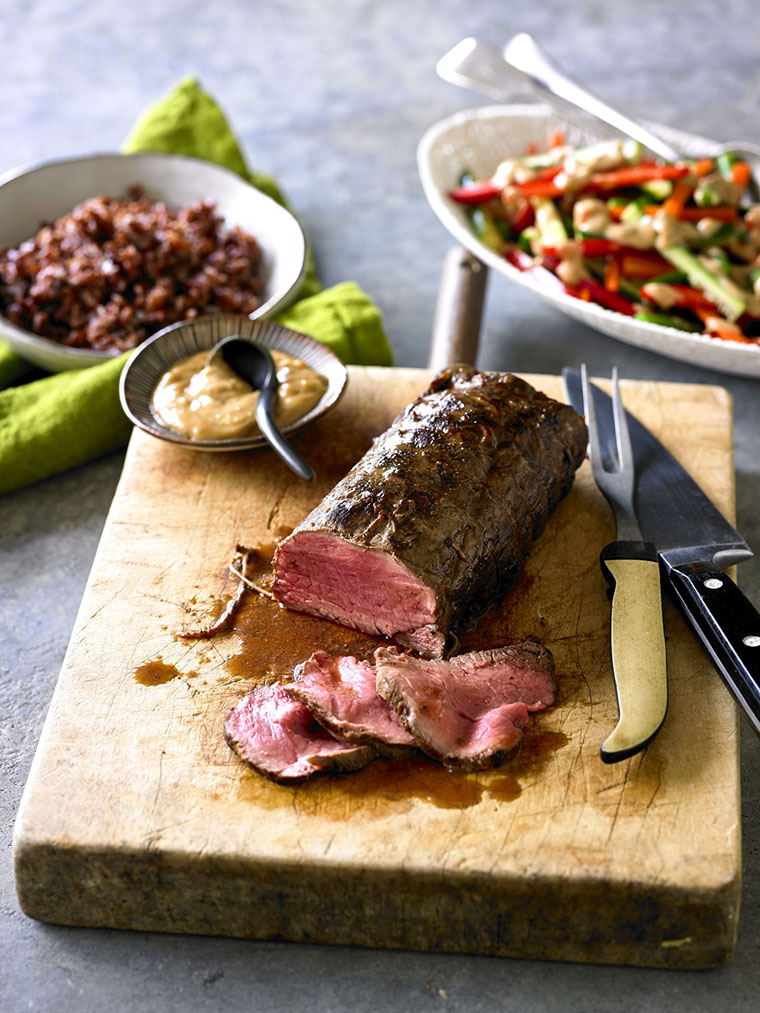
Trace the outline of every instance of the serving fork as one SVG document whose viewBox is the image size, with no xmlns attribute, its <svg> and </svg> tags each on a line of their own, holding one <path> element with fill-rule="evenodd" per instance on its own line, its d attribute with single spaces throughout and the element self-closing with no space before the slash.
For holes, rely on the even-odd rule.
<svg viewBox="0 0 760 1013">
<path fill-rule="evenodd" d="M 601 746 L 601 759 L 608 763 L 617 762 L 633 755 L 645 747 L 658 732 L 665 718 L 668 700 L 666 654 L 658 557 L 655 545 L 643 539 L 635 512 L 636 473 L 629 431 L 618 383 L 617 368 L 612 373 L 612 412 L 608 411 L 606 399 L 595 400 L 584 364 L 581 368 L 584 408 L 589 435 L 589 456 L 595 481 L 614 512 L 616 521 L 616 540 L 604 547 L 600 556 L 601 570 L 608 583 L 611 600 L 611 653 L 619 716 L 617 725 Z"/>
<path fill-rule="evenodd" d="M 463 39 L 439 60 L 436 69 L 439 76 L 450 83 L 463 87 L 498 101 L 514 101 L 517 96 L 535 100 L 536 94 L 552 103 L 565 118 L 585 128 L 595 129 L 598 135 L 610 127 L 616 132 L 637 140 L 655 154 L 668 161 L 678 161 L 684 155 L 642 124 L 593 94 L 559 68 L 528 33 L 519 33 L 510 39 L 501 50 L 470 37 Z M 714 146 L 711 152 L 703 152 L 716 157 L 723 153 L 734 153 L 751 165 L 752 174 L 748 187 L 748 198 L 753 201 L 760 200 L 760 188 L 757 181 L 757 166 L 760 159 L 760 146 L 744 141 L 733 141 Z"/>
</svg>

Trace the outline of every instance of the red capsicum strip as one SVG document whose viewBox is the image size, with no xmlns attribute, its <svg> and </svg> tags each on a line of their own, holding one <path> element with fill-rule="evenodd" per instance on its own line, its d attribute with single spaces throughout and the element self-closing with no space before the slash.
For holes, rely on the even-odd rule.
<svg viewBox="0 0 760 1013">
<path fill-rule="evenodd" d="M 574 297 L 592 301 L 604 307 L 619 313 L 632 316 L 635 312 L 633 304 L 623 296 L 607 290 L 600 284 L 590 279 L 583 279 L 576 286 L 565 286 L 566 293 Z"/>
<path fill-rule="evenodd" d="M 514 185 L 525 197 L 537 197 L 554 198 L 562 195 L 564 191 L 557 186 L 552 179 L 545 179 L 538 178 L 520 183 Z"/>
<path fill-rule="evenodd" d="M 720 316 L 720 309 L 700 291 L 687 285 L 667 284 L 667 290 L 673 297 L 673 306 L 692 310 L 698 313 L 703 311 Z M 643 300 L 657 304 L 657 300 L 647 291 L 648 285 L 643 285 L 640 293 Z"/>
<path fill-rule="evenodd" d="M 533 258 L 523 251 L 515 248 L 509 248 L 504 256 L 506 260 L 513 266 L 522 271 L 527 270 L 534 266 L 534 262 Z"/>
<path fill-rule="evenodd" d="M 690 172 L 690 167 L 683 165 L 674 165 L 640 164 L 593 175 L 581 191 L 590 191 L 600 192 L 636 186 L 651 179 L 679 179 Z M 565 192 L 555 184 L 554 179 L 561 169 L 552 168 L 540 171 L 537 178 L 520 183 L 515 184 L 515 188 L 526 196 L 555 198 Z M 451 199 L 464 204 L 479 204 L 498 197 L 503 189 L 490 182 L 482 182 L 474 185 L 452 189 L 449 193 Z"/>
<path fill-rule="evenodd" d="M 581 249 L 584 256 L 590 258 L 605 256 L 612 254 L 633 255 L 641 253 L 637 248 L 623 245 L 615 241 L 602 238 L 588 238 L 586 239 L 568 239 L 568 243 L 577 244 Z M 561 250 L 557 247 L 544 247 L 543 252 L 551 256 L 561 256 Z M 668 262 L 659 257 L 659 262 L 665 265 L 664 270 L 670 269 Z"/>
<path fill-rule="evenodd" d="M 455 201 L 462 204 L 471 205 L 478 205 L 499 197 L 502 191 L 501 187 L 489 182 L 485 182 L 467 186 L 455 188 L 449 191 L 448 196 Z"/>
<path fill-rule="evenodd" d="M 532 276 L 544 289 L 549 290 L 565 291 L 565 287 L 559 278 L 545 265 L 537 264 L 533 258 L 522 250 L 511 248 L 505 253 L 505 260 L 524 273 Z"/>
<path fill-rule="evenodd" d="M 621 252 L 623 248 L 619 243 L 610 240 L 599 238 L 590 238 L 592 239 L 568 240 L 568 243 L 579 245 L 585 257 L 593 258 L 608 255 L 608 254 Z M 561 257 L 561 249 L 558 247 L 544 247 L 543 252 L 550 256 Z"/>
<path fill-rule="evenodd" d="M 591 189 L 605 191 L 637 186 L 652 179 L 679 179 L 689 174 L 690 168 L 684 165 L 655 165 L 650 166 L 642 165 L 631 166 L 592 175 L 585 189 Z"/>
<path fill-rule="evenodd" d="M 527 199 L 520 202 L 520 206 L 514 213 L 510 222 L 512 230 L 519 234 L 526 228 L 534 224 L 535 218 L 534 209 Z"/>
</svg>

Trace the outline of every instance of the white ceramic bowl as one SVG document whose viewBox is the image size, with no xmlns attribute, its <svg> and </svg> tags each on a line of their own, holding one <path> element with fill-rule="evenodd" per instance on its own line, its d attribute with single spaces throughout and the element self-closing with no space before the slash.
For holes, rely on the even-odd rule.
<svg viewBox="0 0 760 1013">
<path fill-rule="evenodd" d="M 192 439 L 168 428 L 154 414 L 151 408 L 152 395 L 162 375 L 180 360 L 202 351 L 208 351 L 224 338 L 234 334 L 252 338 L 270 348 L 276 348 L 300 360 L 327 379 L 328 387 L 317 404 L 303 416 L 282 429 L 285 434 L 294 433 L 324 414 L 338 402 L 347 381 L 347 368 L 328 347 L 307 336 L 289 329 L 274 321 L 261 320 L 253 321 L 247 316 L 232 314 L 215 314 L 171 325 L 147 339 L 130 357 L 122 372 L 120 380 L 120 396 L 123 409 L 134 424 L 154 436 L 193 450 L 212 451 L 248 450 L 268 446 L 266 439 L 259 435 L 231 439 L 205 440 Z"/>
<path fill-rule="evenodd" d="M 741 344 L 640 321 L 567 295 L 560 290 L 543 289 L 529 274 L 520 271 L 478 240 L 469 227 L 464 208 L 446 195 L 456 185 L 463 170 L 469 168 L 477 178 L 488 178 L 500 162 L 511 155 L 524 154 L 530 144 L 546 147 L 552 131 L 561 126 L 570 145 L 586 144 L 598 138 L 574 125 L 558 121 L 557 114 L 549 106 L 529 105 L 482 107 L 458 113 L 438 122 L 423 135 L 418 148 L 418 165 L 424 192 L 436 215 L 454 237 L 497 273 L 531 290 L 566 314 L 597 330 L 627 343 L 695 365 L 745 376 L 760 377 L 760 346 Z M 651 124 L 646 124 L 685 156 L 696 157 L 710 155 L 718 146 L 715 141 Z"/>
<path fill-rule="evenodd" d="M 264 303 L 252 314 L 252 319 L 273 314 L 292 300 L 304 275 L 307 249 L 304 232 L 292 214 L 232 172 L 208 162 L 179 155 L 148 153 L 131 155 L 105 154 L 60 160 L 11 172 L 0 178 L 0 247 L 12 248 L 35 235 L 42 222 L 50 222 L 67 213 L 84 200 L 100 194 L 122 198 L 131 185 L 140 184 L 150 196 L 177 209 L 203 199 L 213 200 L 227 227 L 238 225 L 256 238 L 263 252 Z M 0 313 L 0 335 L 25 359 L 52 372 L 92 365 L 111 357 L 111 353 L 69 347 L 16 326 Z"/>
</svg>

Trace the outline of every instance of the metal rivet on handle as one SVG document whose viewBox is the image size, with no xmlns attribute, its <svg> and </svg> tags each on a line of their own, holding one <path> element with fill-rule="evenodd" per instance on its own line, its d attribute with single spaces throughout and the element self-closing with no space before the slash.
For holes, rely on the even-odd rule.
<svg viewBox="0 0 760 1013">
<path fill-rule="evenodd" d="M 742 643 L 749 647 L 756 647 L 760 646 L 760 636 L 754 635 L 751 635 L 744 637 Z"/>
<path fill-rule="evenodd" d="M 718 589 L 722 587 L 723 583 L 720 579 L 714 578 L 710 578 L 704 581 L 704 586 L 710 589 Z"/>
</svg>

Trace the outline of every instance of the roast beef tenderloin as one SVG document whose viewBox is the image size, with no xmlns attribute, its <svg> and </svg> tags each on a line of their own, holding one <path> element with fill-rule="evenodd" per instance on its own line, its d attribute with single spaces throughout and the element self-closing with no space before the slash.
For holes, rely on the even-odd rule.
<svg viewBox="0 0 760 1013">
<path fill-rule="evenodd" d="M 465 628 L 513 585 L 532 540 L 541 533 L 552 510 L 569 488 L 585 453 L 587 434 L 584 422 L 570 407 L 553 400 L 515 376 L 459 366 L 438 375 L 424 394 L 410 404 L 353 468 L 277 549 L 273 593 L 286 607 L 328 618 L 363 631 L 384 635 L 430 659 L 444 656 L 448 634 Z"/>
<path fill-rule="evenodd" d="M 461 655 L 446 661 L 415 658 L 391 648 L 379 648 L 375 654 L 377 692 L 389 702 L 420 748 L 450 769 L 472 771 L 499 765 L 518 749 L 531 712 L 543 710 L 554 702 L 556 694 L 553 659 L 549 651 L 533 640 L 521 644 Z"/>
<path fill-rule="evenodd" d="M 401 725 L 397 716 L 388 703 L 376 692 L 376 669 L 369 663 L 350 656 L 334 657 L 323 651 L 318 651 L 296 669 L 294 682 L 287 686 L 288 693 L 307 707 L 323 726 L 339 738 L 351 742 L 370 745 L 383 755 L 394 756 L 409 752 L 414 745 L 411 735 Z"/>
<path fill-rule="evenodd" d="M 290 695 L 280 683 L 260 686 L 238 702 L 225 721 L 225 738 L 230 746 L 244 762 L 273 780 L 284 783 L 299 781 L 318 773 L 357 770 L 369 763 L 376 755 L 370 747 L 339 741 L 317 723 L 309 710 Z"/>
</svg>

